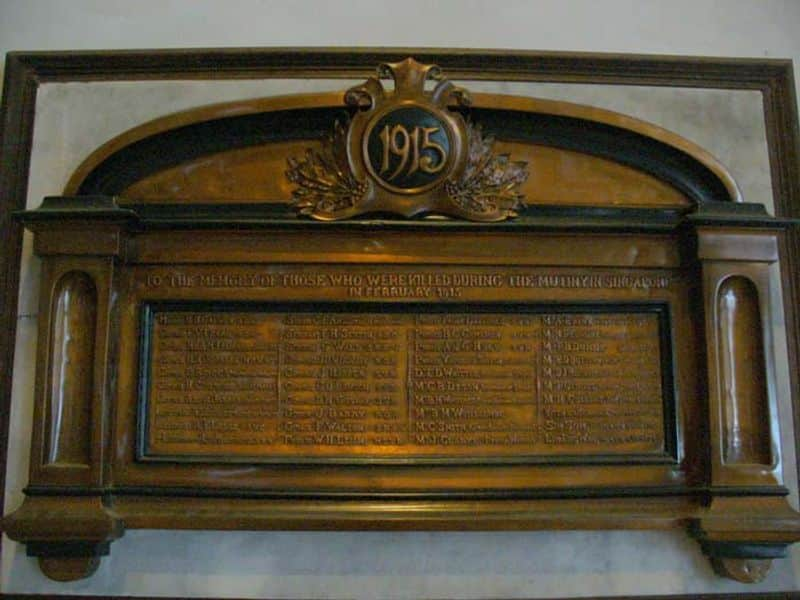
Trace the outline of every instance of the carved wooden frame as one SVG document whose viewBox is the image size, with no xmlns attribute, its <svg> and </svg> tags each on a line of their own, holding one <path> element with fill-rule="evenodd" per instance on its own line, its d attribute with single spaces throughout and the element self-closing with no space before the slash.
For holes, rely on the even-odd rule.
<svg viewBox="0 0 800 600">
<path fill-rule="evenodd" d="M 778 60 L 716 59 L 529 52 L 521 53 L 397 49 L 391 50 L 311 50 L 271 49 L 267 50 L 202 50 L 61 53 L 11 53 L 7 59 L 2 112 L 2 148 L 0 152 L 0 230 L 6 243 L 0 261 L 5 284 L 0 295 L 2 337 L 0 341 L 0 440 L 2 461 L 5 467 L 19 276 L 18 268 L 21 248 L 21 226 L 10 218 L 13 210 L 24 208 L 37 87 L 42 82 L 81 80 L 129 80 L 159 78 L 232 78 L 301 75 L 305 77 L 364 77 L 379 63 L 400 59 L 411 54 L 425 62 L 440 64 L 454 79 L 494 79 L 625 84 L 759 90 L 763 95 L 776 217 L 800 218 L 800 182 L 798 178 L 798 123 L 791 61 Z M 794 310 L 800 298 L 800 235 L 795 225 L 781 238 L 782 272 L 795 426 L 798 430 L 798 357 L 800 353 L 800 323 Z M 713 264 L 713 252 L 705 257 Z M 0 483 L 4 484 L 5 468 Z"/>
</svg>

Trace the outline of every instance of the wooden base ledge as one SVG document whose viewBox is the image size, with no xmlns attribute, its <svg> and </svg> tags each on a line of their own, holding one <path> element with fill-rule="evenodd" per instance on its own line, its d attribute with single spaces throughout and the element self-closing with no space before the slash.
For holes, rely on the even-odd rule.
<svg viewBox="0 0 800 600">
<path fill-rule="evenodd" d="M 100 558 L 109 552 L 110 543 L 122 535 L 125 528 L 213 529 L 221 530 L 330 529 L 335 521 L 337 529 L 370 530 L 414 529 L 419 530 L 517 530 L 686 529 L 696 538 L 718 574 L 747 584 L 761 581 L 767 575 L 773 559 L 785 557 L 787 545 L 800 540 L 800 519 L 782 498 L 716 498 L 708 507 L 693 498 L 626 498 L 567 500 L 456 500 L 444 501 L 359 500 L 343 501 L 254 499 L 232 502 L 228 499 L 109 495 L 102 499 L 98 497 L 29 496 L 20 508 L 2 521 L 10 538 L 26 544 L 28 555 L 37 557 L 44 575 L 58 581 L 71 581 L 91 576 L 99 566 Z"/>
</svg>

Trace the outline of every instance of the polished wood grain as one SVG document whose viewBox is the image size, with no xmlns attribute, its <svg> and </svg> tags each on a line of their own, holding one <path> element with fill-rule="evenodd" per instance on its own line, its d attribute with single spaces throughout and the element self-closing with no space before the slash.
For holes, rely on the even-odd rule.
<svg viewBox="0 0 800 600">
<path fill-rule="evenodd" d="M 779 426 L 777 397 L 768 382 L 773 381 L 772 332 L 762 324 L 771 322 L 769 295 L 769 264 L 775 260 L 770 251 L 776 244 L 775 236 L 754 232 L 748 234 L 736 229 L 723 231 L 701 228 L 699 247 L 703 267 L 706 322 L 709 380 L 709 397 L 712 428 L 711 436 L 712 480 L 719 485 L 736 485 L 744 480 L 761 481 L 766 484 L 782 481 L 780 456 L 773 454 L 779 446 Z M 752 239 L 756 252 L 752 259 L 745 258 L 742 243 Z M 754 371 L 759 364 L 764 367 Z"/>
<path fill-rule="evenodd" d="M 3 271 L 7 273 L 3 319 L 10 334 L 4 337 L 4 359 L 9 358 L 12 347 L 17 276 L 14 248 L 21 238 L 18 229 L 9 225 L 7 208 L 23 204 L 35 92 L 39 81 L 68 80 L 75 77 L 97 79 L 186 75 L 195 76 L 245 76 L 255 74 L 287 73 L 361 76 L 369 71 L 377 60 L 396 58 L 391 52 L 368 51 L 361 55 L 324 51 L 290 52 L 279 50 L 255 52 L 223 51 L 172 51 L 157 53 L 51 53 L 14 55 L 10 58 L 4 95 L 3 197 L 10 200 L 3 213 L 5 238 L 12 251 L 3 255 Z M 798 198 L 797 157 L 797 126 L 790 64 L 782 61 L 697 59 L 653 57 L 629 57 L 529 53 L 512 55 L 494 54 L 497 69 L 487 75 L 522 79 L 534 78 L 557 81 L 600 81 L 616 83 L 664 84 L 759 89 L 764 93 L 767 127 L 778 215 L 796 214 Z M 796 269 L 792 266 L 798 254 L 798 235 L 793 232 L 778 241 L 788 249 L 783 261 L 785 304 L 790 310 L 787 319 L 789 330 L 796 333 L 790 340 L 790 361 L 796 365 L 797 352 L 796 321 L 791 311 L 797 297 Z M 488 74 L 479 56 L 468 52 L 442 53 L 424 51 L 415 54 L 433 62 L 439 62 L 454 76 L 462 76 L 453 69 L 481 78 Z M 790 371 L 795 392 L 797 368 Z M 9 376 L 3 379 L 6 391 L 11 383 Z"/>
<path fill-rule="evenodd" d="M 86 486 L 101 485 L 110 405 L 106 388 L 112 375 L 106 368 L 107 350 L 114 342 L 110 303 L 113 267 L 111 260 L 105 257 L 55 256 L 43 264 L 38 329 L 34 417 L 43 426 L 34 428 L 31 446 L 30 484 Z M 61 296 L 65 282 L 80 290 L 78 305 L 65 315 Z M 55 418 L 59 409 L 62 419 L 59 423 Z"/>
<path fill-rule="evenodd" d="M 75 523 L 48 522 L 47 536 L 30 521 L 73 493 L 87 496 L 83 518 L 105 524 L 74 555 L 45 556 L 44 566 L 58 578 L 87 571 L 100 550 L 126 527 L 305 528 L 538 529 L 542 528 L 683 527 L 689 522 L 705 551 L 731 577 L 755 579 L 764 573 L 763 551 L 777 558 L 783 547 L 800 537 L 800 522 L 783 497 L 776 399 L 769 393 L 748 393 L 749 386 L 774 380 L 765 291 L 781 223 L 743 207 L 724 214 L 699 210 L 691 219 L 649 231 L 634 225 L 620 235 L 594 229 L 544 223 L 496 230 L 493 225 L 449 230 L 446 222 L 409 230 L 404 222 L 365 222 L 355 231 L 315 224 L 313 236 L 265 221 L 242 231 L 221 226 L 211 231 L 150 229 L 118 224 L 131 210 L 108 205 L 85 209 L 79 198 L 55 202 L 30 218 L 45 265 L 45 288 L 61 289 L 60 280 L 79 270 L 98 282 L 98 311 L 110 341 L 97 342 L 103 362 L 94 365 L 106 393 L 93 404 L 100 424 L 93 427 L 92 478 L 66 469 L 33 468 L 27 504 L 5 521 L 10 535 L 40 549 L 46 538 L 71 548 Z M 272 443 L 239 446 L 229 420 L 180 420 L 156 425 L 155 433 L 203 431 L 214 439 L 186 447 L 149 437 L 141 423 L 185 404 L 186 392 L 165 405 L 158 390 L 231 384 L 226 374 L 175 374 L 175 344 L 231 343 L 228 330 L 206 325 L 225 315 L 251 323 L 262 346 L 277 336 L 276 322 L 258 316 L 277 311 L 301 319 L 356 314 L 362 320 L 418 314 L 435 301 L 444 315 L 495 318 L 503 306 L 518 320 L 534 307 L 541 324 L 555 312 L 581 320 L 592 307 L 596 317 L 627 324 L 636 311 L 661 306 L 669 315 L 666 339 L 643 351 L 662 360 L 645 368 L 662 383 L 664 431 L 656 446 L 618 445 L 583 433 L 573 451 L 560 447 L 553 454 L 536 445 L 465 451 L 447 444 L 427 457 L 418 446 L 410 452 L 363 437 L 326 449 L 324 441 L 306 453 Z M 120 243 L 96 249 L 112 257 L 91 255 L 78 215 L 85 213 L 117 224 Z M 651 344 L 657 338 L 639 335 L 628 325 L 615 333 L 626 343 Z M 552 330 L 558 339 L 579 341 L 582 329 L 562 323 Z M 577 417 L 560 415 L 552 419 L 557 431 L 570 431 Z M 177 309 L 191 327 L 164 330 Z M 623 371 L 594 374 L 600 390 Z M 573 386 L 574 367 L 556 376 L 558 385 Z M 189 501 L 196 506 L 187 522 L 168 509 L 185 510 Z M 34 455 L 46 451 L 41 431 L 33 440 Z M 711 393 L 708 412 L 702 397 L 707 371 Z M 102 508 L 89 502 L 101 489 L 106 496 Z M 610 344 L 591 326 L 591 343 Z M 45 327 L 41 352 L 50 352 L 49 328 Z M 258 431 L 271 432 L 265 423 L 248 418 Z M 58 319 L 58 302 L 42 309 Z M 534 343 L 525 327 L 513 331 Z M 155 399 L 152 408 L 141 403 L 150 393 Z M 378 330 L 363 325 L 358 337 Z M 700 360 L 704 343 L 709 353 L 704 365 Z M 336 425 L 338 417 L 326 416 L 323 422 Z M 303 417 L 283 412 L 295 424 Z M 337 337 L 353 332 L 338 326 Z M 284 434 L 305 434 L 292 426 Z M 112 272 L 113 257 L 123 262 Z M 107 297 L 117 297 L 113 312 Z M 306 332 L 322 334 L 321 325 Z M 752 336 L 765 336 L 762 346 Z"/>
<path fill-rule="evenodd" d="M 186 202 L 201 199 L 206 202 L 289 202 L 293 187 L 284 175 L 287 157 L 303 155 L 307 149 L 319 149 L 318 140 L 300 140 L 247 147 L 204 155 L 147 175 L 119 193 L 122 197 L 135 202 L 150 201 Z M 679 191 L 652 176 L 618 163 L 585 153 L 560 148 L 504 140 L 500 135 L 495 151 L 536 166 L 520 190 L 532 205 L 590 205 L 687 207 L 690 203 Z M 134 128 L 109 141 L 87 157 L 71 176 L 64 193 L 75 194 L 95 169 L 125 148 L 154 136 L 166 136 L 175 131 L 184 131 L 194 125 L 236 117 L 310 108 L 343 107 L 343 94 L 317 93 L 212 105 L 163 117 Z M 685 153 L 720 179 L 729 199 L 741 202 L 741 195 L 732 177 L 714 157 L 688 140 L 648 123 L 610 111 L 568 103 L 494 94 L 476 94 L 472 104 L 474 108 L 510 110 L 526 113 L 578 120 L 614 127 L 672 147 Z"/>
<path fill-rule="evenodd" d="M 204 157 L 197 161 L 171 169 L 167 173 L 151 176 L 122 195 L 133 200 L 152 199 L 186 200 L 187 196 L 213 201 L 224 200 L 254 201 L 258 199 L 275 202 L 288 200 L 288 185 L 275 189 L 261 187 L 266 181 L 282 174 L 285 169 L 285 157 L 300 154 L 305 147 L 315 147 L 318 143 L 313 140 L 304 140 L 296 146 L 291 144 L 239 150 L 215 157 Z M 135 127 L 105 143 L 84 160 L 70 177 L 64 191 L 65 196 L 77 193 L 86 177 L 104 161 L 125 147 L 153 136 L 203 122 L 239 116 L 302 108 L 344 107 L 342 93 L 312 93 L 210 105 L 165 116 Z M 722 180 L 731 200 L 742 201 L 741 194 L 733 178 L 724 166 L 708 152 L 685 138 L 650 123 L 608 110 L 566 102 L 496 94 L 474 94 L 471 107 L 501 109 L 564 117 L 602 124 L 633 132 L 683 151 Z M 568 176 L 562 181 L 567 191 L 590 171 L 593 177 L 604 181 L 603 169 L 611 171 L 605 178 L 624 177 L 631 179 L 612 189 L 639 203 L 682 206 L 686 203 L 675 190 L 664 189 L 655 179 L 648 178 L 636 186 L 635 179 L 643 176 L 617 165 L 606 165 L 606 161 L 582 157 L 591 162 L 579 173 L 571 174 L 569 168 L 561 167 L 556 176 Z M 561 203 L 551 198 L 554 188 L 551 172 L 563 161 L 576 161 L 582 158 L 569 151 L 527 147 L 523 144 L 506 143 L 498 146 L 498 153 L 509 152 L 516 157 L 518 151 L 534 152 L 527 162 L 538 165 L 526 186 L 528 193 L 534 191 L 542 198 L 534 204 Z M 234 183 L 234 189 L 219 189 L 223 181 L 243 174 L 246 181 Z M 187 183 L 187 172 L 192 174 L 193 191 L 182 189 Z M 598 204 L 596 197 L 583 201 L 571 200 L 580 204 Z M 568 164 L 564 167 L 581 169 L 582 165 Z M 255 177 L 261 180 L 257 186 L 249 182 Z M 259 163 L 264 173 L 253 173 Z M 656 196 L 656 201 L 650 201 L 649 196 Z M 625 185 L 634 184 L 625 192 Z M 611 204 L 626 204 L 618 201 Z"/>
<path fill-rule="evenodd" d="M 723 461 L 728 464 L 740 463 L 768 465 L 772 463 L 769 429 L 769 413 L 763 335 L 764 331 L 760 313 L 758 291 L 750 280 L 738 275 L 733 275 L 723 281 L 719 288 L 717 310 L 721 381 L 724 395 Z"/>
<path fill-rule="evenodd" d="M 230 151 L 201 158 L 148 176 L 124 190 L 121 195 L 122 202 L 145 203 L 171 202 L 190 203 L 199 201 L 221 203 L 288 203 L 291 199 L 292 185 L 284 176 L 287 156 L 300 156 L 308 149 L 318 149 L 319 142 L 309 141 L 279 143 Z M 690 203 L 678 190 L 652 176 L 612 161 L 567 150 L 509 142 L 498 141 L 494 146 L 497 153 L 506 153 L 535 167 L 520 188 L 528 205 L 555 205 L 651 207 L 687 208 Z"/>
<path fill-rule="evenodd" d="M 58 465 L 62 464 L 89 466 L 89 432 L 92 426 L 90 406 L 93 393 L 94 378 L 90 368 L 94 363 L 95 337 L 95 322 L 97 311 L 97 293 L 94 283 L 86 273 L 71 271 L 61 276 L 54 289 L 54 305 L 51 309 L 52 323 L 49 339 L 50 356 L 48 357 L 49 373 L 47 388 L 44 460 L 46 465 Z"/>
</svg>

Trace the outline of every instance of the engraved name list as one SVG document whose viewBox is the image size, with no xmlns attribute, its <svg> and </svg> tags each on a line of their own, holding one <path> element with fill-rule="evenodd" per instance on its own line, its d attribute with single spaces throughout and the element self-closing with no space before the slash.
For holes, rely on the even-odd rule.
<svg viewBox="0 0 800 600">
<path fill-rule="evenodd" d="M 560 455 L 664 454 L 665 439 L 659 315 L 654 312 L 605 312 L 570 309 L 549 312 L 473 307 L 457 312 L 429 307 L 344 310 L 340 307 L 284 310 L 276 306 L 198 308 L 154 305 L 148 308 L 148 342 L 142 359 L 147 368 L 141 449 L 144 460 L 175 457 L 223 457 L 227 460 L 312 461 L 345 457 L 349 460 L 447 459 L 508 459 Z"/>
</svg>

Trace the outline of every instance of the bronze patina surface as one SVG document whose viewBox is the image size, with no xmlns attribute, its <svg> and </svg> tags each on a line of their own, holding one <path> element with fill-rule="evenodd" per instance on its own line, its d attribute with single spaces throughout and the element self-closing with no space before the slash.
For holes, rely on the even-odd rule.
<svg viewBox="0 0 800 600">
<path fill-rule="evenodd" d="M 392 311 L 332 311 L 194 310 L 186 305 L 174 309 L 150 308 L 146 316 L 149 341 L 141 371 L 150 373 L 146 386 L 143 450 L 144 457 L 212 456 L 307 461 L 330 456 L 357 462 L 359 458 L 516 459 L 542 455 L 664 454 L 664 414 L 658 313 L 589 312 L 579 309 L 539 313 L 522 306 L 500 312 L 491 306 Z"/>
<path fill-rule="evenodd" d="M 761 206 L 744 203 L 730 175 L 701 148 L 657 128 L 589 107 L 486 94 L 469 104 L 463 91 L 441 80 L 428 91 L 423 83 L 432 68 L 399 56 L 387 66 L 397 86 L 389 93 L 376 78 L 340 94 L 305 95 L 178 114 L 127 132 L 93 154 L 73 177 L 74 193 L 20 214 L 42 262 L 35 406 L 29 481 L 23 506 L 2 520 L 4 532 L 25 544 L 49 576 L 62 580 L 86 576 L 126 528 L 261 529 L 585 529 L 684 528 L 696 537 L 721 573 L 752 582 L 800 536 L 800 519 L 786 502 L 776 393 L 770 272 L 793 222 L 768 216 Z M 532 163 L 534 178 L 525 184 L 523 166 L 506 155 Z M 282 180 L 285 159 L 291 181 Z"/>
<path fill-rule="evenodd" d="M 464 108 L 472 104 L 470 93 L 446 80 L 437 65 L 422 64 L 410 57 L 400 62 L 381 64 L 377 75 L 344 93 L 344 102 L 356 112 L 344 125 L 337 120 L 330 135 L 323 140 L 321 149 L 308 148 L 303 158 L 288 158 L 286 176 L 296 187 L 293 192 L 294 208 L 300 214 L 321 220 L 339 220 L 369 213 L 389 213 L 410 217 L 425 214 L 447 215 L 474 221 L 499 221 L 515 217 L 524 206 L 524 195 L 517 189 L 527 178 L 527 163 L 510 160 L 509 155 L 494 153 L 494 136 L 484 136 L 480 125 L 473 124 L 451 108 Z M 379 78 L 393 78 L 394 90 L 385 89 Z M 429 92 L 425 87 L 429 81 L 437 83 Z"/>
</svg>

